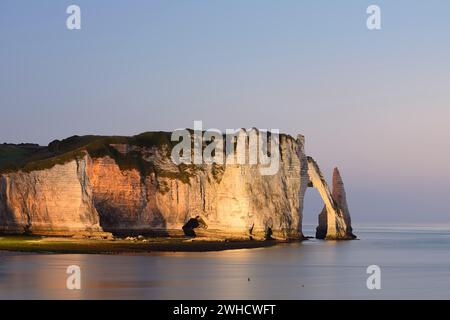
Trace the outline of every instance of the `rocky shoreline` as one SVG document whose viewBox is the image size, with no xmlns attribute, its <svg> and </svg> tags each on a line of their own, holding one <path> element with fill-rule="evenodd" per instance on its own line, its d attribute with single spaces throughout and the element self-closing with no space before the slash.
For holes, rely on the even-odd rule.
<svg viewBox="0 0 450 320">
<path fill-rule="evenodd" d="M 34 236 L 20 236 L 6 235 L 0 237 L 0 252 L 32 253 L 49 254 L 147 254 L 155 252 L 201 252 L 246 249 L 270 247 L 290 241 L 274 239 L 268 240 L 229 239 L 209 238 L 204 237 L 194 238 L 188 238 L 158 237 L 154 238 L 140 237 L 136 237 L 116 238 L 108 240 L 100 239 Z"/>
</svg>

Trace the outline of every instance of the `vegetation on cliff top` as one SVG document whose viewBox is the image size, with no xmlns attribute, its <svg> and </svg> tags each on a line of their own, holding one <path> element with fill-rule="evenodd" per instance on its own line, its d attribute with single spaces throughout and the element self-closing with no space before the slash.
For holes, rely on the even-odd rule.
<svg viewBox="0 0 450 320">
<path fill-rule="evenodd" d="M 87 153 L 94 159 L 108 156 L 115 160 L 121 170 L 138 170 L 144 177 L 152 174 L 156 176 L 177 179 L 189 184 L 189 178 L 202 168 L 194 165 L 178 165 L 178 171 L 163 170 L 150 161 L 145 160 L 138 149 L 132 149 L 125 153 L 120 152 L 112 145 L 126 145 L 150 148 L 154 147 L 167 153 L 166 157 L 170 157 L 170 153 L 176 142 L 171 141 L 171 132 L 159 132 L 146 132 L 132 137 L 120 136 L 98 136 L 94 135 L 78 136 L 73 136 L 63 140 L 53 140 L 47 147 L 34 144 L 0 144 L 0 174 L 19 171 L 28 172 L 49 169 L 58 164 L 62 165 L 76 159 L 80 159 Z M 214 165 L 212 169 L 213 176 L 216 181 L 220 182 L 224 169 L 222 165 Z M 281 133 L 280 142 L 284 139 L 295 139 L 290 136 Z"/>
<path fill-rule="evenodd" d="M 152 162 L 144 160 L 139 151 L 132 151 L 125 154 L 121 153 L 110 145 L 119 144 L 125 144 L 140 147 L 147 147 L 149 148 L 156 147 L 161 150 L 166 145 L 166 151 L 170 152 L 175 143 L 170 140 L 171 132 L 147 132 L 132 137 L 116 136 L 74 136 L 60 141 L 56 140 L 52 142 L 46 147 L 30 144 L 4 144 L 0 145 L 0 173 L 7 173 L 17 171 L 29 172 L 39 170 L 49 169 L 58 164 L 64 164 L 73 160 L 78 159 L 84 156 L 87 151 L 93 159 L 108 156 L 113 158 L 122 170 L 137 169 L 144 175 L 153 173 L 163 176 L 168 174 L 186 181 L 186 172 L 181 172 L 185 168 L 180 168 L 180 172 L 161 172 Z"/>
</svg>

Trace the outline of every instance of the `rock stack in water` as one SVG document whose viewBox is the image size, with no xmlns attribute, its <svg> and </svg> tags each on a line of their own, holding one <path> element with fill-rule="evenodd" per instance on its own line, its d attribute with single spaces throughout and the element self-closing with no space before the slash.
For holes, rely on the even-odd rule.
<svg viewBox="0 0 450 320">
<path fill-rule="evenodd" d="M 343 181 L 338 168 L 336 167 L 333 171 L 332 184 L 332 191 L 330 199 L 331 206 L 325 206 L 319 216 L 319 225 L 316 231 L 316 238 L 321 239 L 355 239 L 356 237 L 353 233 L 351 225 L 351 219 L 346 198 L 346 194 Z"/>
</svg>

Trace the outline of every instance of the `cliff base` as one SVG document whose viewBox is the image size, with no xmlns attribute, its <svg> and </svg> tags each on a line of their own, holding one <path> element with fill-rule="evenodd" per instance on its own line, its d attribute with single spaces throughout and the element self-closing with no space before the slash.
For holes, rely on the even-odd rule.
<svg viewBox="0 0 450 320">
<path fill-rule="evenodd" d="M 225 239 L 200 237 L 193 239 L 183 237 L 175 238 L 160 237 L 148 239 L 141 237 L 128 237 L 124 239 L 110 240 L 88 239 L 80 239 L 61 237 L 19 236 L 0 236 L 0 251 L 8 251 L 38 253 L 73 254 L 145 254 L 155 252 L 201 252 L 270 247 L 287 241 L 275 240 L 268 241 L 241 239 L 236 238 L 232 239 Z"/>
</svg>

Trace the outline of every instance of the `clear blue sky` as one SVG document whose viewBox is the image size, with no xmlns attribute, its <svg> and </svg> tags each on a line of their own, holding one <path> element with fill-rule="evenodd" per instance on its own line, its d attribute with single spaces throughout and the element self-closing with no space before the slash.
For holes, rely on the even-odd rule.
<svg viewBox="0 0 450 320">
<path fill-rule="evenodd" d="M 450 103 L 450 1 L 411 1 L 223 0 L 110 1 L 0 0 L 0 101 L 1 111 L 0 142 L 37 142 L 43 144 L 75 134 L 111 134 L 130 135 L 145 131 L 192 127 L 194 120 L 203 120 L 206 127 L 231 128 L 245 127 L 276 128 L 291 134 L 303 133 L 306 137 L 308 154 L 314 156 L 329 177 L 333 165 L 339 166 L 348 190 L 350 207 L 355 221 L 450 223 Z M 66 7 L 71 4 L 80 5 L 82 12 L 82 31 L 68 31 L 65 26 Z M 373 32 L 366 29 L 366 7 L 371 4 L 380 5 L 382 12 L 382 30 Z M 320 207 L 316 194 L 309 190 L 306 220 L 312 221 Z"/>
</svg>

